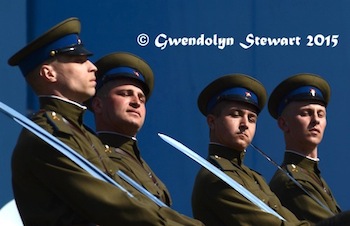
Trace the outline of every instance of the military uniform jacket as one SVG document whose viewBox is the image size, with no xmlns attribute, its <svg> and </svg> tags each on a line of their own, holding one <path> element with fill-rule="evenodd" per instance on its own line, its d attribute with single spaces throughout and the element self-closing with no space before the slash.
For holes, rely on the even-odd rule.
<svg viewBox="0 0 350 226">
<path fill-rule="evenodd" d="M 247 189 L 283 217 L 287 221 L 283 221 L 269 213 L 263 211 L 209 171 L 203 168 L 199 172 L 195 181 L 192 197 L 192 207 L 194 217 L 200 220 L 207 226 L 226 226 L 237 225 L 252 226 L 250 225 L 265 226 L 296 225 L 309 225 L 309 223 L 304 221 L 300 221 L 287 209 L 283 207 L 277 197 L 270 189 L 268 185 L 260 174 L 250 169 L 243 164 L 244 152 L 239 152 L 217 144 L 209 144 L 209 156 L 208 160 L 219 168 L 229 176 Z"/>
<path fill-rule="evenodd" d="M 148 165 L 141 157 L 140 152 L 138 148 L 136 139 L 118 134 L 110 132 L 99 132 L 98 136 L 104 144 L 110 146 L 110 150 L 107 154 L 118 166 L 119 169 L 130 177 L 170 207 L 171 202 L 170 195 L 168 190 L 161 180 L 157 177 Z"/>
<path fill-rule="evenodd" d="M 72 148 L 101 170 L 109 174 L 115 181 L 131 191 L 135 198 L 130 197 L 114 186 L 93 177 L 59 152 L 27 130 L 22 130 L 12 157 L 12 179 L 14 196 L 21 216 L 26 226 L 76 225 L 75 224 L 83 225 L 90 223 L 101 225 L 187 225 L 200 225 L 199 222 L 187 218 L 168 208 L 160 208 L 153 203 L 145 199 L 114 174 L 118 169 L 116 164 L 105 154 L 106 148 L 97 137 L 86 129 L 81 121 L 84 110 L 80 105 L 51 97 L 42 97 L 40 100 L 41 110 L 33 117 L 33 121 L 39 125 Z"/>
<path fill-rule="evenodd" d="M 340 212 L 340 209 L 329 188 L 325 181 L 320 175 L 320 171 L 318 168 L 318 162 L 304 157 L 295 153 L 290 152 L 286 152 L 282 166 L 296 180 L 311 194 L 315 197 L 331 210 L 335 214 Z M 298 187 L 284 173 L 278 170 L 270 181 L 270 188 L 276 193 L 283 205 L 293 212 L 299 219 L 308 219 L 306 220 L 316 223 L 333 215 L 327 211 Z"/>
</svg>

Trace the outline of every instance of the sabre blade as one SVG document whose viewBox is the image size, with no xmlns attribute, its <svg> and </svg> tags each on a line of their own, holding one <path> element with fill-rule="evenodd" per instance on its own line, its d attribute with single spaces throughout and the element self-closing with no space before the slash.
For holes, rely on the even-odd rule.
<svg viewBox="0 0 350 226">
<path fill-rule="evenodd" d="M 131 185 L 141 193 L 148 197 L 150 199 L 158 205 L 158 206 L 163 207 L 169 207 L 165 204 L 151 193 L 140 185 L 135 181 L 120 170 L 119 171 L 118 169 L 117 174 L 128 183 Z"/>
<path fill-rule="evenodd" d="M 12 119 L 19 124 L 37 136 L 51 146 L 64 155 L 95 178 L 102 180 L 115 186 L 124 192 L 130 197 L 134 198 L 134 195 L 133 195 L 118 183 L 104 173 L 98 168 L 87 160 L 82 156 L 67 145 L 58 139 L 38 125 L 12 108 L 1 102 L 0 103 L 0 112 L 1 112 Z M 158 205 L 162 207 L 167 206 L 147 191 L 147 190 L 134 187 L 139 191 L 153 201 Z M 128 177 L 120 171 L 116 173 L 133 186 L 139 185 L 134 181 Z"/>
<path fill-rule="evenodd" d="M 283 173 L 298 187 L 307 195 L 323 208 L 325 210 L 330 213 L 330 214 L 335 215 L 331 210 L 316 197 L 305 189 L 289 172 L 285 170 L 273 160 L 265 153 L 259 148 L 252 144 L 250 144 L 253 148 L 254 149 L 258 152 L 270 162 L 274 165 Z"/>
<path fill-rule="evenodd" d="M 181 143 L 170 137 L 164 134 L 158 133 L 161 139 L 162 139 L 169 144 L 186 155 L 192 159 L 211 172 L 225 182 L 234 189 L 262 210 L 275 216 L 284 221 L 285 219 L 268 206 L 248 190 L 216 167 L 196 153 Z"/>
<path fill-rule="evenodd" d="M 80 167 L 85 170 L 94 177 L 103 181 L 108 182 L 114 185 L 120 189 L 125 192 L 131 197 L 133 197 L 133 195 L 120 185 L 105 174 L 102 171 L 92 164 L 79 154 L 64 143 L 58 139 L 38 125 L 29 119 L 8 106 L 0 101 L 0 111 L 15 121 L 47 143 L 60 152 Z"/>
</svg>

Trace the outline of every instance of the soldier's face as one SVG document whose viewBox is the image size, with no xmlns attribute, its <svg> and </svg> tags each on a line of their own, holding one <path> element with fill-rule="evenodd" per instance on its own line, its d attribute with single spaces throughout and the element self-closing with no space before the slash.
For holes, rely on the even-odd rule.
<svg viewBox="0 0 350 226">
<path fill-rule="evenodd" d="M 291 149 L 296 151 L 300 151 L 313 150 L 322 140 L 325 128 L 327 123 L 326 116 L 326 109 L 324 106 L 317 103 L 312 103 L 304 101 L 294 101 L 287 105 L 279 119 L 279 125 L 283 130 L 285 134 L 286 141 L 287 147 Z"/>
<path fill-rule="evenodd" d="M 101 110 L 99 114 L 95 113 L 96 117 L 103 118 L 103 124 L 104 129 L 131 136 L 134 136 L 140 129 L 144 123 L 146 113 L 146 109 L 145 105 L 146 101 L 146 98 L 142 89 L 139 83 L 131 79 L 116 79 L 118 80 L 111 81 L 107 83 L 110 88 L 106 96 L 99 98 L 101 102 L 100 106 Z"/>
<path fill-rule="evenodd" d="M 257 114 L 254 108 L 248 104 L 240 102 L 227 101 L 220 103 L 216 107 L 222 108 L 217 115 L 209 114 L 207 117 L 207 121 L 210 128 L 211 140 L 212 142 L 216 142 L 236 150 L 239 151 L 244 151 L 251 142 L 255 134 L 257 118 Z"/>
<path fill-rule="evenodd" d="M 53 67 L 53 72 L 57 78 L 55 94 L 62 97 L 68 98 L 68 99 L 82 103 L 91 97 L 95 94 L 95 90 L 96 82 L 95 73 L 97 69 L 94 64 L 89 61 L 86 56 L 58 56 L 56 60 L 51 63 L 52 69 Z"/>
</svg>

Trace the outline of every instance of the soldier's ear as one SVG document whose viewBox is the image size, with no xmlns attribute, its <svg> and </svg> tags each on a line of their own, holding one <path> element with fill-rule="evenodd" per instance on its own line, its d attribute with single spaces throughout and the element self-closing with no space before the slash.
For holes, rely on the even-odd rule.
<svg viewBox="0 0 350 226">
<path fill-rule="evenodd" d="M 44 64 L 42 65 L 41 66 L 39 71 L 39 75 L 47 81 L 54 82 L 58 81 L 57 80 L 56 72 L 53 67 L 49 64 Z"/>
<path fill-rule="evenodd" d="M 91 107 L 93 111 L 95 114 L 99 114 L 102 113 L 103 109 L 102 111 L 103 104 L 102 101 L 100 97 L 95 96 L 95 98 L 94 96 L 91 102 Z"/>
<path fill-rule="evenodd" d="M 289 124 L 287 120 L 282 116 L 280 116 L 277 120 L 278 125 L 280 129 L 284 132 L 288 132 L 289 130 Z"/>
<path fill-rule="evenodd" d="M 209 128 L 212 129 L 214 128 L 215 124 L 215 116 L 212 114 L 208 114 L 206 120 L 207 118 L 207 123 Z"/>
</svg>

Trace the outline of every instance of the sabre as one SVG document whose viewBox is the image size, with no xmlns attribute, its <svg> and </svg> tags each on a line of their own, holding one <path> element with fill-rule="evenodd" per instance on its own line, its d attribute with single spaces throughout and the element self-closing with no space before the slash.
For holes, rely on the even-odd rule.
<svg viewBox="0 0 350 226">
<path fill-rule="evenodd" d="M 131 197 L 133 197 L 133 195 L 120 185 L 109 177 L 79 154 L 72 149 L 64 143 L 35 123 L 0 101 L 0 111 L 30 131 L 44 141 L 53 147 L 89 173 L 94 177 L 103 181 L 111 183 L 125 192 Z"/>
<path fill-rule="evenodd" d="M 285 221 L 285 219 L 268 206 L 248 190 L 216 167 L 206 160 L 190 149 L 184 145 L 172 138 L 166 135 L 159 133 L 157 134 L 166 142 L 186 155 L 191 158 L 205 168 L 221 179 L 238 192 L 254 204 L 256 205 L 262 210 L 275 216 L 284 221 Z"/>
<path fill-rule="evenodd" d="M 285 170 L 278 164 L 273 160 L 265 153 L 262 150 L 251 143 L 250 146 L 254 149 L 264 157 L 270 162 L 274 165 L 283 173 L 296 185 L 307 195 L 310 197 L 320 205 L 320 206 L 333 215 L 335 215 L 331 210 L 318 199 L 304 188 L 294 177 L 290 175 L 288 171 Z"/>
<path fill-rule="evenodd" d="M 135 197 L 123 187 L 108 176 L 78 153 L 72 149 L 67 145 L 58 139 L 38 125 L 29 119 L 5 104 L 0 101 L 0 111 L 27 129 L 60 152 L 80 167 L 85 170 L 89 173 L 94 177 L 101 180 L 109 183 L 119 188 L 129 196 Z M 145 189 L 141 187 L 142 188 L 135 188 L 138 190 L 157 204 L 161 206 L 167 206 L 159 200 L 157 202 L 156 198 Z M 122 177 L 125 180 L 132 185 L 135 186 L 137 183 L 130 178 Z M 121 171 L 117 175 L 123 174 Z"/>
<path fill-rule="evenodd" d="M 162 207 L 169 207 L 165 204 L 151 193 L 136 182 L 131 178 L 125 174 L 125 173 L 120 170 L 118 170 L 117 173 L 119 176 L 143 194 L 150 198 L 153 201 L 159 206 Z"/>
</svg>

